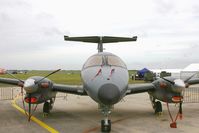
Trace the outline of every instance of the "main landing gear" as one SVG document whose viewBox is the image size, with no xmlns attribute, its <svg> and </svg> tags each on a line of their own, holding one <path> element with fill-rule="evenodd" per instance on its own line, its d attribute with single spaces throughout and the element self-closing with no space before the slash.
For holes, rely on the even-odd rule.
<svg viewBox="0 0 199 133">
<path fill-rule="evenodd" d="M 101 111 L 104 117 L 103 121 L 102 119 L 101 122 L 101 132 L 104 133 L 109 133 L 111 130 L 111 120 L 108 119 L 108 117 L 111 112 L 111 106 L 106 106 L 100 105 Z"/>
<path fill-rule="evenodd" d="M 162 105 L 160 101 L 156 101 L 156 99 L 152 96 L 150 94 L 150 100 L 153 108 L 155 112 L 155 114 L 159 114 L 158 115 L 162 114 Z"/>
<path fill-rule="evenodd" d="M 52 110 L 54 104 L 55 98 L 51 98 L 53 99 L 50 99 L 50 101 L 45 101 L 44 105 L 43 106 L 43 116 L 46 117 L 47 117 L 50 112 L 50 110 Z"/>
</svg>

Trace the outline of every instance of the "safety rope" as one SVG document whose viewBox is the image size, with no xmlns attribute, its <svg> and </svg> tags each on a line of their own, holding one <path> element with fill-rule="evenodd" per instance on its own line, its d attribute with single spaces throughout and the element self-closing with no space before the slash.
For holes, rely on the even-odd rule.
<svg viewBox="0 0 199 133">
<path fill-rule="evenodd" d="M 180 113 L 180 112 L 179 110 L 176 116 L 174 121 L 172 114 L 171 116 L 171 114 L 169 106 L 169 104 L 170 103 L 166 102 L 167 107 L 170 118 L 172 121 L 172 123 L 170 123 L 170 127 L 173 128 L 177 128 L 177 123 L 176 122 Z"/>
<path fill-rule="evenodd" d="M 182 119 L 182 99 L 181 99 L 178 112 L 177 113 L 175 118 L 175 120 L 171 114 L 170 107 L 169 109 L 169 104 L 167 99 L 165 95 L 164 99 L 166 99 L 164 101 L 166 102 L 167 108 L 170 118 L 172 122 L 171 124 L 170 122 L 170 127 L 173 128 L 177 128 L 177 123 L 176 122 L 179 117 L 181 121 Z"/>
</svg>

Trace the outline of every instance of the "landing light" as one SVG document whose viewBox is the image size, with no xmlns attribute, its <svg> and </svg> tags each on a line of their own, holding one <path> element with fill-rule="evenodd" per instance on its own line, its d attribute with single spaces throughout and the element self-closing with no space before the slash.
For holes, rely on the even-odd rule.
<svg viewBox="0 0 199 133">
<path fill-rule="evenodd" d="M 36 103 L 38 99 L 35 97 L 30 97 L 32 98 L 26 97 L 25 100 L 26 103 Z"/>
<path fill-rule="evenodd" d="M 178 103 L 182 101 L 183 97 L 181 96 L 173 96 L 172 99 L 173 102 Z"/>
</svg>

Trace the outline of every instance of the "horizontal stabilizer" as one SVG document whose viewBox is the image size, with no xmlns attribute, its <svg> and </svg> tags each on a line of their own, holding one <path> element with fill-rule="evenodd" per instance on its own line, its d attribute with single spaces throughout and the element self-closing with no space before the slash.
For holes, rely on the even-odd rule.
<svg viewBox="0 0 199 133">
<path fill-rule="evenodd" d="M 131 37 L 133 38 L 127 37 L 120 37 L 104 36 L 92 36 L 78 37 L 74 37 L 64 36 L 64 39 L 67 41 L 78 41 L 82 42 L 97 43 L 111 43 L 120 42 L 135 41 L 137 40 L 137 36 Z"/>
</svg>

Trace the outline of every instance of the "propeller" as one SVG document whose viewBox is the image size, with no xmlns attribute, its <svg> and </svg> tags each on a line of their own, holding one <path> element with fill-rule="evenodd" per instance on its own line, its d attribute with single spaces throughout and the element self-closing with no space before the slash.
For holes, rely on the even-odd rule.
<svg viewBox="0 0 199 133">
<path fill-rule="evenodd" d="M 173 119 L 172 115 L 171 115 L 168 103 L 167 101 L 167 107 L 170 117 L 172 121 L 172 123 L 170 125 L 171 128 L 177 128 L 177 124 L 176 122 L 179 116 L 180 119 L 182 119 L 182 111 L 183 95 L 183 91 L 184 91 L 186 87 L 187 89 L 189 85 L 188 82 L 189 80 L 194 77 L 197 73 L 196 73 L 192 75 L 191 76 L 184 80 L 180 79 L 176 79 L 173 81 L 170 80 L 163 77 L 161 78 L 168 82 L 172 84 L 173 85 L 172 90 L 175 92 L 180 93 L 181 96 L 176 97 L 180 99 L 178 99 L 179 101 L 179 109 L 175 119 Z"/>
<path fill-rule="evenodd" d="M 28 120 L 30 123 L 31 115 L 31 94 L 32 93 L 28 94 L 29 101 L 28 106 L 29 104 L 28 108 L 29 106 L 28 111 L 29 115 L 28 116 Z"/>
<path fill-rule="evenodd" d="M 18 78 L 12 74 L 7 71 L 6 70 L 6 74 L 7 74 L 16 79 L 19 81 L 24 84 L 24 81 Z"/>
<path fill-rule="evenodd" d="M 183 81 L 186 83 L 187 82 L 196 75 L 199 73 L 196 73 L 192 75 Z"/>
<path fill-rule="evenodd" d="M 20 81 L 21 84 L 20 85 L 22 84 L 23 86 L 24 82 L 24 81 L 18 78 L 12 74 L 7 71 L 8 70 L 2 69 L 0 67 L 0 74 L 7 74 L 14 78 L 14 79 L 18 79 L 16 80 Z"/>
<path fill-rule="evenodd" d="M 55 73 L 61 70 L 62 69 L 57 69 L 59 70 L 56 70 L 47 75 L 41 79 L 37 81 L 36 81 L 33 79 L 27 79 L 24 84 L 24 88 L 28 93 L 27 92 L 28 97 L 27 95 L 28 101 L 27 99 L 28 107 L 28 114 L 29 112 L 28 117 L 28 121 L 30 121 L 32 115 L 31 108 L 33 106 L 31 106 L 34 101 L 34 97 L 30 96 L 32 95 L 30 94 L 38 90 L 36 89 L 38 88 L 37 85 L 46 78 Z M 36 110 L 36 109 L 37 108 L 33 109 Z"/>
<path fill-rule="evenodd" d="M 41 81 L 53 74 L 61 70 L 62 69 L 58 69 L 54 71 L 44 77 L 38 81 L 35 82 L 35 85 L 39 84 Z"/>
<path fill-rule="evenodd" d="M 175 82 L 170 80 L 163 77 L 161 78 L 168 82 L 172 84 L 173 86 L 175 83 Z"/>
<path fill-rule="evenodd" d="M 46 78 L 55 73 L 61 70 L 62 69 L 58 69 L 52 72 L 40 79 L 41 80 L 35 81 L 35 80 L 30 78 L 24 81 L 18 78 L 4 69 L 0 69 L 0 74 L 7 74 L 14 78 L 15 80 L 16 78 L 19 82 L 20 87 L 21 85 L 21 90 L 22 96 L 23 106 L 27 116 L 28 116 L 28 121 L 30 122 L 32 114 L 32 109 L 31 110 L 32 106 L 31 106 L 35 101 L 35 97 L 32 97 L 32 93 L 36 91 L 37 91 L 38 86 L 37 85 Z M 25 100 L 28 104 L 28 115 L 25 109 L 25 105 L 23 95 L 23 89 L 25 89 L 27 93 L 27 98 L 26 96 Z M 33 111 L 35 111 L 37 106 L 37 104 L 35 108 L 33 106 L 34 110 Z"/>
</svg>

